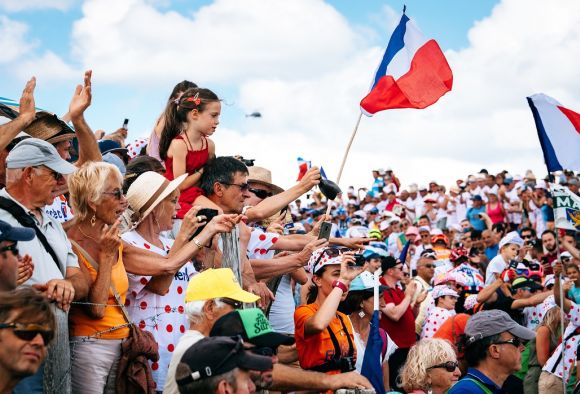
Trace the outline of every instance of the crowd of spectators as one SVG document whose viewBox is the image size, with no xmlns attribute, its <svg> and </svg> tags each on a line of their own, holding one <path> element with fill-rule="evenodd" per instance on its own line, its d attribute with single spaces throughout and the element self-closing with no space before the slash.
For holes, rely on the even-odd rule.
<svg viewBox="0 0 580 394">
<path fill-rule="evenodd" d="M 434 180 L 427 185 L 404 184 L 391 169 L 373 171 L 367 188 L 349 187 L 330 200 L 322 191 L 320 169 L 311 167 L 294 186 L 285 189 L 273 183 L 270 170 L 241 156 L 215 156 L 219 149 L 211 138 L 219 124 L 221 101 L 215 93 L 186 80 L 175 86 L 149 137 L 131 141 L 126 127 L 109 133 L 91 130 L 83 115 L 92 103 L 90 70 L 73 93 L 68 113 L 61 117 L 35 108 L 35 78 L 26 83 L 18 108 L 0 107 L 0 393 L 222 393 L 375 391 L 362 372 L 375 303 L 380 311 L 381 362 L 385 392 L 428 393 L 563 393 L 566 384 L 574 391 L 580 330 L 580 290 L 578 232 L 556 229 L 549 182 L 528 171 L 522 176 L 503 171 L 495 175 L 483 169 L 447 187 Z M 578 195 L 579 174 L 562 172 L 556 181 Z M 319 236 L 330 226 L 328 237 Z"/>
</svg>

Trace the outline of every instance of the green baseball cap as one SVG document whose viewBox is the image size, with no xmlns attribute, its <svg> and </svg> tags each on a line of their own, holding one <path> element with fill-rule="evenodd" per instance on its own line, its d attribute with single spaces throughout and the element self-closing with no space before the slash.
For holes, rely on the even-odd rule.
<svg viewBox="0 0 580 394">
<path fill-rule="evenodd" d="M 246 341 L 253 344 L 258 347 L 265 347 L 275 349 L 280 345 L 291 345 L 295 342 L 294 338 L 274 331 L 264 313 L 258 308 L 249 308 L 251 309 L 236 310 L 225 315 L 218 319 L 212 328 L 209 336 L 234 336 L 239 335 Z"/>
</svg>

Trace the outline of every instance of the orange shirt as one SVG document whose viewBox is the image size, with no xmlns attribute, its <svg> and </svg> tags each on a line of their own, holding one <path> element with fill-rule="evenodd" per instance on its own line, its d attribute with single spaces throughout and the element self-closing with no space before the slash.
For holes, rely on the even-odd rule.
<svg viewBox="0 0 580 394">
<path fill-rule="evenodd" d="M 105 316 L 101 319 L 94 319 L 84 312 L 82 305 L 73 305 L 69 314 L 69 328 L 71 337 L 78 336 L 93 336 L 97 332 L 104 331 L 116 326 L 123 325 L 126 321 L 119 307 L 105 307 Z M 112 266 L 111 278 L 120 296 L 123 303 L 124 303 L 129 284 L 127 275 L 122 260 L 122 243 L 117 254 L 119 254 L 118 261 Z M 101 339 L 123 339 L 129 337 L 130 329 L 126 325 L 125 327 L 101 334 L 96 338 Z M 92 280 L 96 280 L 97 272 L 86 260 L 82 255 L 79 255 L 79 262 L 83 264 L 89 270 Z M 109 296 L 107 302 L 110 305 L 118 305 L 111 290 L 109 288 Z"/>
<path fill-rule="evenodd" d="M 298 354 L 300 365 L 303 369 L 308 369 L 314 367 L 319 366 L 332 359 L 335 354 L 335 349 L 327 329 L 326 329 L 315 335 L 305 336 L 304 331 L 306 321 L 313 316 L 318 311 L 319 307 L 317 304 L 300 305 L 294 313 L 296 346 Z M 339 344 L 341 351 L 341 356 L 347 357 L 349 352 L 349 345 L 346 335 L 350 335 L 354 350 L 354 355 L 353 366 L 356 359 L 356 349 L 354 343 L 353 329 L 349 318 L 344 314 L 338 311 L 335 313 L 341 317 L 347 329 L 347 333 L 345 333 L 339 319 L 336 317 L 331 320 L 329 326 L 335 335 Z M 341 371 L 337 371 L 333 373 L 338 373 Z"/>
</svg>

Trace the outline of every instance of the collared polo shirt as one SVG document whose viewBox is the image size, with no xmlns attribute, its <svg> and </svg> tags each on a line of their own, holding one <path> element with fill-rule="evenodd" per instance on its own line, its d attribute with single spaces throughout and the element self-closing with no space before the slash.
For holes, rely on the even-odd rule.
<svg viewBox="0 0 580 394">
<path fill-rule="evenodd" d="M 5 188 L 0 191 L 0 196 L 13 200 L 32 216 L 41 232 L 44 234 L 55 253 L 59 261 L 57 266 L 50 255 L 45 249 L 39 239 L 36 237 L 30 241 L 18 241 L 18 247 L 21 256 L 30 255 L 34 266 L 32 277 L 28 281 L 24 283 L 25 285 L 44 284 L 50 280 L 55 279 L 64 279 L 66 276 L 66 269 L 69 267 L 79 267 L 77 255 L 73 252 L 71 244 L 61 224 L 53 218 L 45 213 L 44 209 L 39 210 L 42 219 L 40 222 L 32 211 L 25 207 L 12 197 Z M 13 226 L 21 227 L 18 221 L 7 211 L 0 209 L 0 220 L 7 222 Z"/>
<path fill-rule="evenodd" d="M 498 394 L 502 393 L 502 389 L 498 386 L 490 379 L 480 371 L 474 368 L 469 368 L 467 375 L 460 380 L 446 393 L 449 394 L 484 394 L 489 393 Z M 482 388 L 486 387 L 488 391 Z M 475 381 L 476 381 L 480 384 L 478 385 Z"/>
</svg>

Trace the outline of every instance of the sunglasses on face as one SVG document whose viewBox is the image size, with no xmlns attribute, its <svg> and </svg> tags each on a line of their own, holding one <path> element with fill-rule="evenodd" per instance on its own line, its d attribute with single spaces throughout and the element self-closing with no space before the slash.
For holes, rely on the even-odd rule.
<svg viewBox="0 0 580 394">
<path fill-rule="evenodd" d="M 111 192 L 103 192 L 103 194 L 112 195 L 115 199 L 120 200 L 124 195 L 121 189 L 117 189 Z"/>
<path fill-rule="evenodd" d="M 56 172 L 49 168 L 44 166 L 38 166 L 33 168 L 41 168 L 46 169 L 56 182 L 58 182 L 64 179 L 64 175 L 60 174 L 61 173 Z"/>
<path fill-rule="evenodd" d="M 272 193 L 265 190 L 252 188 L 249 188 L 247 189 L 257 197 L 261 199 L 265 199 L 272 196 L 273 195 Z"/>
<path fill-rule="evenodd" d="M 522 235 L 522 237 L 524 240 L 528 239 L 532 239 L 532 236 L 530 235 Z"/>
<path fill-rule="evenodd" d="M 504 341 L 500 341 L 492 343 L 493 344 L 499 345 L 504 344 L 509 344 L 514 346 L 517 348 L 519 348 L 522 344 L 523 346 L 523 341 L 519 338 L 512 338 L 512 339 Z"/>
<path fill-rule="evenodd" d="M 235 309 L 241 309 L 243 305 L 243 303 L 239 301 L 231 299 L 232 298 L 220 298 L 220 301 L 226 304 L 231 306 Z"/>
<path fill-rule="evenodd" d="M 426 369 L 428 370 L 438 368 L 443 368 L 448 372 L 454 372 L 459 365 L 459 363 L 455 361 L 447 361 L 447 362 L 435 365 L 428 368 Z"/>
<path fill-rule="evenodd" d="M 425 264 L 420 267 L 423 267 L 429 269 L 434 269 L 435 267 L 435 265 L 431 264 Z"/>
<path fill-rule="evenodd" d="M 13 329 L 14 335 L 20 339 L 26 341 L 32 341 L 37 335 L 41 335 L 45 346 L 47 346 L 54 337 L 54 330 L 46 330 L 44 326 L 37 324 L 11 323 L 0 323 L 0 329 Z"/>
<path fill-rule="evenodd" d="M 241 192 L 244 192 L 249 190 L 250 188 L 248 184 L 249 183 L 245 183 L 239 184 L 231 183 L 219 182 L 221 183 L 228 186 L 235 186 L 239 187 Z"/>
<path fill-rule="evenodd" d="M 10 251 L 12 252 L 14 256 L 18 256 L 19 255 L 19 251 L 17 247 L 17 245 L 16 243 L 14 244 L 0 248 L 0 253 L 2 253 Z"/>
</svg>

